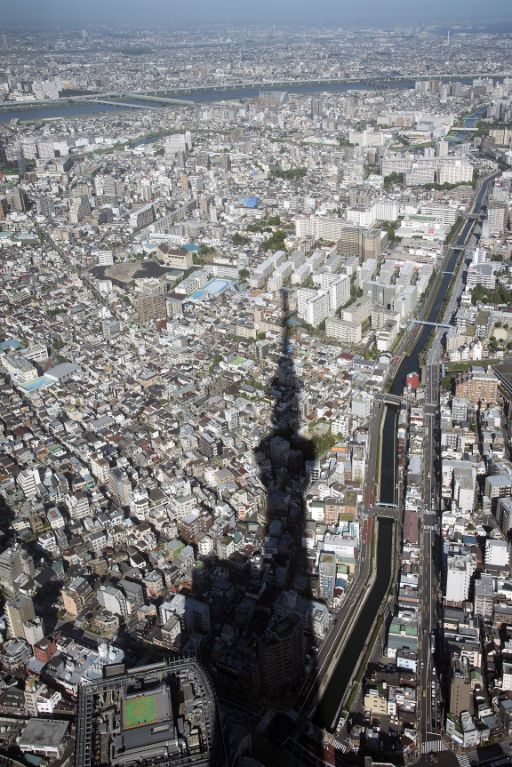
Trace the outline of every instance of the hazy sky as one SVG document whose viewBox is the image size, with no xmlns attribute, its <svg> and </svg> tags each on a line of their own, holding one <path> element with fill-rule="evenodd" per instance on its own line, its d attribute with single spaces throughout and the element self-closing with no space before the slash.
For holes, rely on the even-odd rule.
<svg viewBox="0 0 512 767">
<path fill-rule="evenodd" d="M 465 18 L 483 20 L 512 15 L 512 5 L 510 0 L 427 0 L 418 3 L 413 0 L 0 0 L 0 25 L 41 24 L 137 24 L 146 27 L 161 24 L 203 23 L 218 22 L 223 24 L 236 23 L 296 22 L 314 23 L 354 21 L 407 21 L 419 19 L 434 20 Z"/>
</svg>

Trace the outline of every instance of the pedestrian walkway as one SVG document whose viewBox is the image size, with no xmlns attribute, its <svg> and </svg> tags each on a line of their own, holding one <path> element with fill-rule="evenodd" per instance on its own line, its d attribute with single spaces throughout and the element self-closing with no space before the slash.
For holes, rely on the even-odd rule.
<svg viewBox="0 0 512 767">
<path fill-rule="evenodd" d="M 457 759 L 460 766 L 461 767 L 470 767 L 471 763 L 469 757 L 465 754 L 457 754 Z"/>
<path fill-rule="evenodd" d="M 334 737 L 332 741 L 332 745 L 337 751 L 341 751 L 342 753 L 346 753 L 349 751 L 349 747 L 345 742 L 341 741 Z"/>
<path fill-rule="evenodd" d="M 424 754 L 435 752 L 439 752 L 445 750 L 445 747 L 442 740 L 440 738 L 439 740 L 423 742 L 421 748 L 421 753 Z M 464 767 L 470 767 L 469 763 Z"/>
</svg>

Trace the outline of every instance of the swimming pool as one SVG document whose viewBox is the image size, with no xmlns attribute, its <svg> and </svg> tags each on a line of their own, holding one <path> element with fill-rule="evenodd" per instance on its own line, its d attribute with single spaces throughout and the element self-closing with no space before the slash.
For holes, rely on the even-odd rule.
<svg viewBox="0 0 512 767">
<path fill-rule="evenodd" d="M 225 279 L 215 278 L 208 282 L 203 291 L 211 295 L 217 295 L 223 292 L 232 285 L 231 281 Z"/>
<path fill-rule="evenodd" d="M 219 295 L 230 287 L 234 283 L 228 279 L 214 278 L 208 282 L 203 289 L 199 289 L 193 292 L 189 297 L 190 300 L 195 301 L 199 301 L 205 296 L 215 296 Z"/>
</svg>

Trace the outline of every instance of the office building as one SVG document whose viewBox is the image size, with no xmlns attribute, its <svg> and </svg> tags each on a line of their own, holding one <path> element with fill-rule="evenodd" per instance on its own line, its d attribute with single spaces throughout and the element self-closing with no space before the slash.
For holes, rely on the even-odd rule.
<svg viewBox="0 0 512 767">
<path fill-rule="evenodd" d="M 29 597 L 20 595 L 7 601 L 5 607 L 9 637 L 26 639 L 25 632 L 24 623 L 35 619 L 35 614 L 33 600 Z"/>
<path fill-rule="evenodd" d="M 75 757 L 75 767 L 99 767 L 107 762 L 114 767 L 123 767 L 136 764 L 167 765 L 175 763 L 183 767 L 223 767 L 226 758 L 214 691 L 209 679 L 198 662 L 192 659 L 163 663 L 157 663 L 125 671 L 121 663 L 109 670 L 108 677 L 79 687 Z"/>
<path fill-rule="evenodd" d="M 293 688 L 302 680 L 304 673 L 304 650 L 303 627 L 299 617 L 292 613 L 280 619 L 276 620 L 268 627 L 259 644 L 258 653 L 260 668 L 262 691 L 270 698 L 278 696 Z"/>
<path fill-rule="evenodd" d="M 50 759 L 62 758 L 65 749 L 70 723 L 66 721 L 36 718 L 31 718 L 25 725 L 17 741 L 18 746 L 22 752 Z"/>
<path fill-rule="evenodd" d="M 509 566 L 509 559 L 508 544 L 505 540 L 491 539 L 490 538 L 486 540 L 485 553 L 485 562 L 486 566 L 492 566 L 504 568 Z"/>
<path fill-rule="evenodd" d="M 12 596 L 17 592 L 19 585 L 26 581 L 35 574 L 35 567 L 31 556 L 19 546 L 15 545 L 4 550 L 0 555 L 0 585 L 5 593 Z"/>
<path fill-rule="evenodd" d="M 319 596 L 328 603 L 332 601 L 334 594 L 334 590 L 336 582 L 336 558 L 334 554 L 330 552 L 321 552 L 319 559 Z"/>
<path fill-rule="evenodd" d="M 77 576 L 61 588 L 61 595 L 65 611 L 71 616 L 76 617 L 85 609 L 87 605 L 91 604 L 94 598 L 94 593 L 91 587 L 84 577 Z"/>
<path fill-rule="evenodd" d="M 479 579 L 474 582 L 474 615 L 482 618 L 485 620 L 492 620 L 494 609 L 494 580 L 492 576 L 483 572 Z"/>
</svg>

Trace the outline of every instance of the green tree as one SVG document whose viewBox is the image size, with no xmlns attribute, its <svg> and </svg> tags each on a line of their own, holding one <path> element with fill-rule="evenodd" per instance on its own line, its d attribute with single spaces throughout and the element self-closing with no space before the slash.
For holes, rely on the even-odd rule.
<svg viewBox="0 0 512 767">
<path fill-rule="evenodd" d="M 402 173 L 393 172 L 384 177 L 384 187 L 387 191 L 393 186 L 397 184 L 404 184 L 404 174 Z"/>
<path fill-rule="evenodd" d="M 250 238 L 237 232 L 233 235 L 232 240 L 233 244 L 238 246 L 242 246 L 246 245 L 250 242 Z"/>
<path fill-rule="evenodd" d="M 382 223 L 382 229 L 387 232 L 388 239 L 391 244 L 401 241 L 401 238 L 396 235 L 396 231 L 399 225 L 399 221 L 387 221 Z"/>
<path fill-rule="evenodd" d="M 476 285 L 473 289 L 471 294 L 472 298 L 472 304 L 483 303 L 493 305 L 499 305 L 501 304 L 512 305 L 512 291 L 499 284 L 497 284 L 494 290 L 486 288 L 482 285 Z"/>
<path fill-rule="evenodd" d="M 271 178 L 280 178 L 290 180 L 297 180 L 303 178 L 306 174 L 306 168 L 301 167 L 289 169 L 283 169 L 279 166 L 275 166 L 271 168 L 270 173 Z"/>
<path fill-rule="evenodd" d="M 209 367 L 209 373 L 212 373 L 216 368 L 220 362 L 223 358 L 221 355 L 215 355 L 213 358 L 211 363 Z"/>
<path fill-rule="evenodd" d="M 266 251 L 273 250 L 286 250 L 285 241 L 286 234 L 282 229 L 278 229 L 273 232 L 271 236 L 262 242 L 261 246 L 262 250 Z"/>
<path fill-rule="evenodd" d="M 335 445 L 337 441 L 337 437 L 330 431 L 322 435 L 316 434 L 312 437 L 313 447 L 314 445 L 314 451 L 316 456 L 321 456 L 329 450 Z"/>
<path fill-rule="evenodd" d="M 215 248 L 207 245 L 204 243 L 202 243 L 199 248 L 198 252 L 200 256 L 205 256 L 211 254 L 215 252 Z"/>
</svg>

